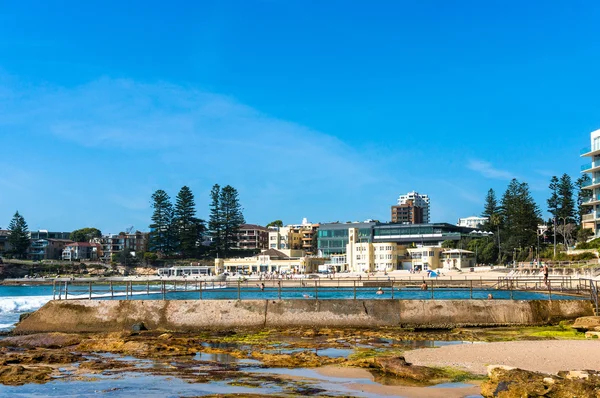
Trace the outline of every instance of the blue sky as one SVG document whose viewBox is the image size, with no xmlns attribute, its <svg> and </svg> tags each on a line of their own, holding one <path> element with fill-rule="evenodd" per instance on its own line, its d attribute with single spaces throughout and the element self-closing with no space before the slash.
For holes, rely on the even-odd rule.
<svg viewBox="0 0 600 398">
<path fill-rule="evenodd" d="M 208 217 L 209 190 L 216 183 L 237 187 L 247 222 L 265 224 L 275 219 L 297 224 L 304 216 L 313 222 L 388 219 L 399 194 L 414 190 L 431 195 L 432 221 L 456 223 L 457 218 L 481 213 L 486 190 L 493 187 L 500 197 L 512 176 L 528 183 L 540 207 L 545 210 L 550 176 L 565 173 L 579 177 L 579 150 L 589 144 L 589 132 L 600 127 L 600 32 L 597 28 L 600 3 L 592 1 L 554 2 L 482 1 L 371 1 L 222 0 L 216 1 L 102 1 L 25 1 L 0 3 L 0 227 L 6 227 L 15 211 L 19 209 L 32 229 L 71 230 L 91 225 L 113 234 L 130 226 L 147 231 L 151 213 L 150 196 L 156 189 L 165 189 L 173 198 L 184 184 L 194 192 L 199 216 Z"/>
</svg>

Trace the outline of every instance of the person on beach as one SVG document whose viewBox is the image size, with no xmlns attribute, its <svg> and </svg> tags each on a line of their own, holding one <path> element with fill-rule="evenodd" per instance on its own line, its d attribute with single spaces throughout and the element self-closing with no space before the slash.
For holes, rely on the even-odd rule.
<svg viewBox="0 0 600 398">
<path fill-rule="evenodd" d="M 381 295 L 385 293 L 384 292 L 381 287 L 379 287 L 376 293 L 377 295 Z"/>
<path fill-rule="evenodd" d="M 428 286 L 426 282 L 424 281 L 421 286 L 421 290 L 427 290 L 428 288 Z"/>
<path fill-rule="evenodd" d="M 260 288 L 261 291 L 264 291 L 265 286 L 264 283 L 259 284 L 261 285 L 257 284 L 255 285 Z"/>
</svg>

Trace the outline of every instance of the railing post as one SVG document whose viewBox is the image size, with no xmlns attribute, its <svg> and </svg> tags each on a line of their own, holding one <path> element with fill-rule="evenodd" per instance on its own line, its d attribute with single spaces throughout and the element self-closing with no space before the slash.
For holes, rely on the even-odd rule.
<svg viewBox="0 0 600 398">
<path fill-rule="evenodd" d="M 92 298 L 92 283 L 90 280 L 89 285 L 89 300 L 93 299 Z"/>
<path fill-rule="evenodd" d="M 65 281 L 65 300 L 69 299 L 68 298 L 68 281 Z"/>
<path fill-rule="evenodd" d="M 473 299 L 473 282 L 471 279 L 470 284 L 470 299 Z"/>
<path fill-rule="evenodd" d="M 166 282 L 164 281 L 162 281 L 162 285 L 161 287 L 163 300 L 166 300 Z"/>
<path fill-rule="evenodd" d="M 354 300 L 356 300 L 356 280 L 354 280 L 353 283 L 353 292 Z"/>
<path fill-rule="evenodd" d="M 202 300 L 202 281 L 200 281 L 199 288 L 199 292 L 200 300 Z"/>
<path fill-rule="evenodd" d="M 281 300 L 281 282 L 279 279 L 278 284 L 278 299 Z"/>
<path fill-rule="evenodd" d="M 394 286 L 393 281 L 390 282 L 391 294 L 391 299 L 394 299 Z"/>
<path fill-rule="evenodd" d="M 238 280 L 237 293 L 237 297 L 238 301 L 241 300 L 241 282 L 242 281 Z"/>
<path fill-rule="evenodd" d="M 149 294 L 149 280 L 147 280 L 146 292 L 148 296 Z"/>
<path fill-rule="evenodd" d="M 433 301 L 434 297 L 434 280 L 432 280 L 431 283 L 431 298 Z"/>
<path fill-rule="evenodd" d="M 111 296 L 111 299 L 114 298 L 113 283 L 114 282 L 110 281 L 109 284 Z"/>
<path fill-rule="evenodd" d="M 55 291 L 56 285 L 56 280 L 53 280 L 53 290 L 52 288 L 53 294 L 53 300 L 55 300 L 56 294 L 56 289 Z"/>
</svg>

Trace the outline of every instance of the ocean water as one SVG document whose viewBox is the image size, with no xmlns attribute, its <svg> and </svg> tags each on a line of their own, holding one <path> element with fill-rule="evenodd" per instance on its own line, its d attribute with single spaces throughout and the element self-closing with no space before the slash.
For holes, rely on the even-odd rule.
<svg viewBox="0 0 600 398">
<path fill-rule="evenodd" d="M 18 321 L 21 314 L 34 311 L 38 309 L 52 299 L 52 286 L 0 286 L 0 331 L 7 331 L 13 328 L 15 323 Z"/>
</svg>

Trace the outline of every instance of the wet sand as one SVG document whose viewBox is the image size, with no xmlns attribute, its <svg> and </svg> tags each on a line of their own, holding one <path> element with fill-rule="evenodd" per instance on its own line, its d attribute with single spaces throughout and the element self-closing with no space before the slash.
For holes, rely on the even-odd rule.
<svg viewBox="0 0 600 398">
<path fill-rule="evenodd" d="M 468 344 L 448 346 L 432 349 L 420 349 L 405 352 L 405 359 L 410 363 L 417 365 L 442 367 L 447 366 L 463 369 L 477 374 L 487 374 L 486 366 L 494 364 L 505 365 L 527 370 L 554 374 L 562 370 L 600 370 L 600 340 L 555 340 L 498 342 L 478 344 Z"/>
<path fill-rule="evenodd" d="M 480 390 L 479 383 L 475 384 L 471 382 L 469 387 L 449 387 L 445 388 L 435 387 L 418 387 L 389 385 L 358 383 L 352 383 L 346 386 L 356 391 L 369 394 L 384 395 L 411 398 L 461 398 L 472 395 L 480 395 Z M 316 369 L 317 373 L 326 377 L 337 378 L 364 379 L 374 380 L 373 375 L 366 369 L 331 366 L 326 366 Z"/>
</svg>

